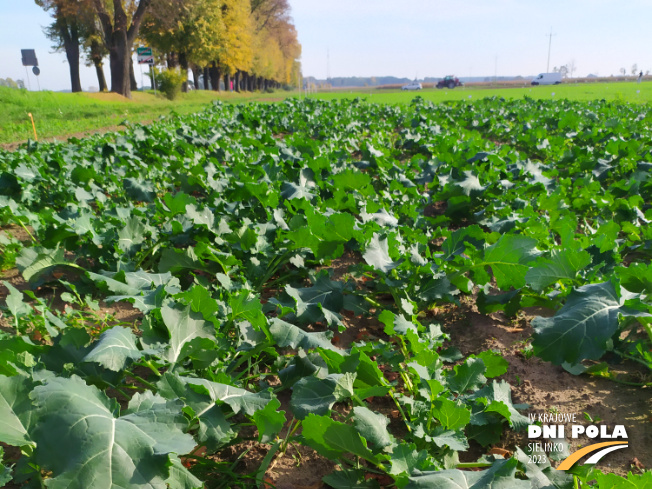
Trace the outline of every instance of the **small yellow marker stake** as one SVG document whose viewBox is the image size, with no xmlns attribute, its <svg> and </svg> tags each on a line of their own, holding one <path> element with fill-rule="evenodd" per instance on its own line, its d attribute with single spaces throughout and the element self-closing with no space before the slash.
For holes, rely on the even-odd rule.
<svg viewBox="0 0 652 489">
<path fill-rule="evenodd" d="M 37 134 L 34 121 L 32 114 L 33 113 L 28 113 L 28 115 L 31 121 L 33 128 L 34 133 L 35 141 L 39 141 L 38 140 Z"/>
</svg>

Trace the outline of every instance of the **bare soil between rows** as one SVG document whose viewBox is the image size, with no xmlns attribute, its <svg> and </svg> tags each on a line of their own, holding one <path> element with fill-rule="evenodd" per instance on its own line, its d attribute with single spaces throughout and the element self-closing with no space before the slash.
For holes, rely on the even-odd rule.
<svg viewBox="0 0 652 489">
<path fill-rule="evenodd" d="M 597 465 L 602 471 L 625 475 L 630 471 L 636 471 L 635 464 L 652 469 L 652 398 L 648 389 L 620 384 L 607 379 L 572 375 L 562 368 L 528 355 L 527 346 L 532 333 L 531 320 L 536 315 L 551 315 L 553 311 L 531 310 L 521 312 L 516 319 L 508 319 L 501 313 L 486 315 L 478 312 L 473 297 L 463 297 L 459 305 L 450 304 L 428 311 L 428 321 L 437 321 L 451 338 L 447 346 L 457 347 L 465 357 L 490 349 L 500 353 L 510 364 L 506 374 L 496 380 L 507 380 L 512 387 L 512 399 L 515 404 L 526 404 L 530 407 L 523 414 L 575 414 L 579 424 L 589 425 L 584 412 L 598 423 L 612 428 L 616 425 L 625 425 L 629 439 L 629 447 L 609 454 Z M 284 455 L 276 457 L 265 475 L 265 487 L 283 489 L 318 489 L 328 487 L 320 480 L 336 468 L 336 464 L 306 446 L 291 445 Z M 216 460 L 234 462 L 236 473 L 254 474 L 271 446 L 255 442 L 245 442 L 215 456 Z M 382 336 L 382 325 L 373 317 L 343 317 L 348 330 L 334 337 L 333 343 L 340 348 L 347 348 L 357 341 L 366 340 L 371 341 Z M 107 304 L 101 301 L 100 317 L 109 315 L 122 324 L 139 324 L 142 314 L 127 303 Z M 525 432 L 514 432 L 507 429 L 498 447 L 511 452 L 518 446 L 525 450 L 529 441 Z M 346 255 L 331 264 L 332 280 L 345 280 L 348 268 L 357 261 L 356 257 Z M 14 269 L 0 273 L 0 281 L 6 281 L 21 291 L 30 288 L 18 271 Z M 609 367 L 629 379 L 647 373 L 639 371 L 635 364 L 613 364 Z M 472 442 L 471 450 L 459 456 L 464 461 L 473 461 L 489 450 Z M 390 417 L 392 406 L 377 397 L 369 407 Z M 570 452 L 589 444 L 607 440 L 582 438 L 570 441 Z M 290 414 L 289 391 L 280 393 L 281 409 Z M 49 295 L 55 308 L 64 306 L 50 288 L 36 293 Z M 400 423 L 391 421 L 389 428 L 393 435 L 400 439 Z M 13 330 L 7 318 L 0 315 L 0 328 L 7 332 Z M 0 301 L 5 302 L 8 290 L 0 284 Z M 333 408 L 342 413 L 349 408 L 344 405 L 337 405 Z M 19 229 L 12 229 L 12 234 L 20 239 L 22 235 Z"/>
</svg>

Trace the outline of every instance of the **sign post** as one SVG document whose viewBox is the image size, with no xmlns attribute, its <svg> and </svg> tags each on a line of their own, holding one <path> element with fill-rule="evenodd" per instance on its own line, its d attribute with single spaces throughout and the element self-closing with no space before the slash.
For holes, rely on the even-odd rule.
<svg viewBox="0 0 652 489">
<path fill-rule="evenodd" d="M 155 72 L 151 71 L 154 69 L 155 63 L 152 48 L 150 47 L 136 47 L 137 55 L 137 61 L 139 65 L 146 64 L 150 66 L 150 71 L 152 74 L 152 82 L 155 95 L 156 93 L 156 89 Z M 141 67 L 141 79 L 142 77 L 142 65 Z"/>
<path fill-rule="evenodd" d="M 28 85 L 29 90 L 31 91 L 31 86 L 29 74 L 27 70 L 27 66 L 33 66 L 34 74 L 38 76 L 40 69 L 37 74 L 38 66 L 38 61 L 34 49 L 21 49 L 22 63 L 26 70 Z M 39 92 L 40 90 L 40 82 L 39 84 Z M 37 80 L 38 83 L 38 77 Z"/>
</svg>

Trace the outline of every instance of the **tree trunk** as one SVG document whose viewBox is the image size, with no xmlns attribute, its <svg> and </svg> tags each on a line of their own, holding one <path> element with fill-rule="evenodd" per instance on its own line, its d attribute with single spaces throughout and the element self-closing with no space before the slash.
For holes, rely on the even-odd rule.
<svg viewBox="0 0 652 489">
<path fill-rule="evenodd" d="M 116 33 L 114 41 L 109 49 L 109 53 L 111 76 L 111 91 L 123 95 L 128 98 L 131 98 L 131 87 L 129 73 L 129 61 L 126 36 L 120 35 L 120 33 Z"/>
<path fill-rule="evenodd" d="M 66 55 L 69 62 L 69 66 L 71 81 L 71 89 L 73 93 L 82 92 L 80 77 L 79 58 L 79 45 L 74 45 L 76 46 L 72 49 L 73 53 L 71 57 L 69 54 L 69 50 L 66 48 Z"/>
<path fill-rule="evenodd" d="M 90 52 L 90 57 L 95 67 L 98 80 L 99 91 L 102 92 L 108 90 L 107 84 L 103 68 L 103 63 L 102 48 L 99 42 L 95 38 L 91 41 Z"/>
<path fill-rule="evenodd" d="M 212 91 L 220 91 L 220 72 L 218 64 L 216 62 L 212 62 L 209 70 L 212 87 Z"/>
<path fill-rule="evenodd" d="M 236 71 L 234 78 L 234 85 L 235 91 L 239 93 L 240 91 L 240 70 Z"/>
<path fill-rule="evenodd" d="M 130 71 L 130 85 L 131 91 L 137 91 L 138 89 L 137 81 L 135 75 L 133 60 L 133 56 L 129 56 L 130 64 L 129 73 Z"/>
<path fill-rule="evenodd" d="M 182 92 L 187 93 L 188 91 L 188 62 L 187 57 L 185 52 L 180 52 L 178 57 L 181 73 L 184 79 L 182 86 Z"/>
<path fill-rule="evenodd" d="M 225 71 L 224 78 L 225 90 L 228 91 L 232 91 L 231 80 L 231 78 L 230 73 L 226 72 Z"/>
<path fill-rule="evenodd" d="M 176 68 L 180 66 L 180 58 L 181 54 L 176 52 L 171 52 L 166 55 L 167 61 L 167 67 L 170 69 Z"/>
<path fill-rule="evenodd" d="M 144 15 L 152 0 L 140 0 L 132 17 L 130 26 L 122 0 L 113 0 L 113 17 L 108 13 L 102 0 L 93 0 L 93 5 L 101 24 L 106 47 L 109 51 L 111 74 L 111 91 L 131 99 L 130 64 L 132 47 Z"/>
<path fill-rule="evenodd" d="M 192 70 L 193 81 L 194 85 L 194 89 L 197 90 L 199 89 L 199 75 L 200 69 L 197 65 L 193 65 L 191 70 Z"/>
<path fill-rule="evenodd" d="M 204 90 L 210 90 L 210 76 L 209 71 L 210 71 L 208 66 L 207 66 L 203 68 L 203 76 Z"/>
<path fill-rule="evenodd" d="M 98 80 L 99 90 L 101 92 L 107 91 L 108 88 L 104 72 L 102 63 L 97 61 L 93 60 L 95 67 Z"/>
<path fill-rule="evenodd" d="M 71 81 L 71 89 L 74 93 L 82 91 L 80 79 L 80 75 L 79 62 L 80 58 L 78 25 L 74 20 L 70 21 L 62 15 L 57 7 L 57 22 L 61 38 L 63 42 L 67 60 L 69 65 L 69 69 Z"/>
</svg>

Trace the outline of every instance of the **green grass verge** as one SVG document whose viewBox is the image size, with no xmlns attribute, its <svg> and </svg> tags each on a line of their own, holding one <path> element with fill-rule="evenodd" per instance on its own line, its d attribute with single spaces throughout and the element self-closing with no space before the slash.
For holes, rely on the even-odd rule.
<svg viewBox="0 0 652 489">
<path fill-rule="evenodd" d="M 109 127 L 120 126 L 124 121 L 135 122 L 147 122 L 173 113 L 182 114 L 200 111 L 208 104 L 217 99 L 229 102 L 267 101 L 280 100 L 288 96 L 288 92 L 244 94 L 204 91 L 196 91 L 181 95 L 176 101 L 170 101 L 152 92 L 134 92 L 131 101 L 114 93 L 63 93 L 46 91 L 36 92 L 0 87 L 0 144 L 12 143 L 34 138 L 33 128 L 28 114 L 32 114 L 35 122 L 38 138 L 43 139 L 66 136 Z"/>
</svg>

